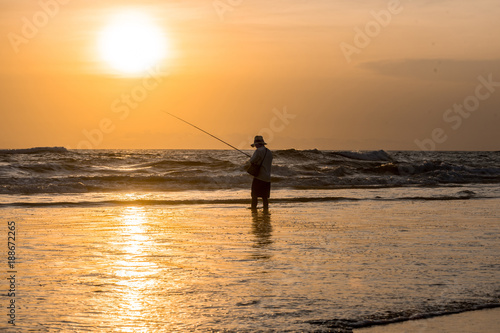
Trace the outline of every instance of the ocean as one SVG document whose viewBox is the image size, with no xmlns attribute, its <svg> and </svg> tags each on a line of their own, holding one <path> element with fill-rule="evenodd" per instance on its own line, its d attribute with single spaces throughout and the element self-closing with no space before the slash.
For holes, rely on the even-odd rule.
<svg viewBox="0 0 500 333">
<path fill-rule="evenodd" d="M 15 256 L 16 295 L 1 294 L 3 312 L 0 327 L 6 330 L 132 332 L 351 332 L 361 327 L 500 306 L 500 152 L 336 151 L 302 150 L 274 150 L 270 212 L 248 210 L 251 178 L 242 168 L 248 158 L 232 150 L 69 150 L 59 147 L 15 150 L 0 150 L 0 201 L 2 242 L 7 244 L 8 222 L 14 222 L 16 227 Z M 6 303 L 15 299 L 16 328 L 7 323 Z M 0 289 L 9 290 L 8 280 L 2 279 Z M 414 332 L 425 332 L 425 328 L 416 322 Z"/>
<path fill-rule="evenodd" d="M 0 150 L 0 201 L 3 206 L 24 205 L 35 206 L 68 204 L 75 205 L 131 203 L 133 199 L 140 204 L 239 203 L 243 204 L 248 198 L 248 190 L 251 179 L 242 167 L 248 158 L 236 151 L 228 150 L 68 150 L 61 147 L 11 150 Z M 500 182 L 500 152 L 465 152 L 365 151 L 338 151 L 300 150 L 275 150 L 272 174 L 273 202 L 356 200 L 443 200 L 499 197 L 498 186 Z M 123 197 L 123 193 L 141 193 L 140 197 L 129 199 Z"/>
</svg>

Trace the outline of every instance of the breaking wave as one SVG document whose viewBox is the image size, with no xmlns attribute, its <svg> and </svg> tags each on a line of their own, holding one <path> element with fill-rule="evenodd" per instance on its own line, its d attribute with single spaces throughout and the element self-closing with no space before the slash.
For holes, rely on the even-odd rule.
<svg viewBox="0 0 500 333">
<path fill-rule="evenodd" d="M 365 160 L 370 161 L 391 161 L 393 160 L 391 156 L 386 152 L 383 150 L 379 150 L 377 151 L 366 152 L 354 151 L 348 151 L 336 152 L 338 155 L 347 157 L 351 159 Z"/>
<path fill-rule="evenodd" d="M 8 203 L 0 203 L 0 207 L 84 207 L 107 206 L 157 206 L 200 205 L 244 205 L 249 203 L 247 198 L 234 197 L 218 198 L 203 197 L 198 194 L 198 198 L 178 199 L 141 198 L 139 199 L 112 199 L 104 200 L 102 196 L 82 198 L 76 195 L 63 197 L 59 199 L 56 197 L 42 201 L 31 200 L 19 201 L 12 201 Z M 479 197 L 474 191 L 465 190 L 453 194 L 409 196 L 395 196 L 391 197 L 369 196 L 335 196 L 330 193 L 325 193 L 324 195 L 300 196 L 291 197 L 289 196 L 275 196 L 271 199 L 273 204 L 301 203 L 328 202 L 382 201 L 435 201 L 466 200 Z"/>
</svg>

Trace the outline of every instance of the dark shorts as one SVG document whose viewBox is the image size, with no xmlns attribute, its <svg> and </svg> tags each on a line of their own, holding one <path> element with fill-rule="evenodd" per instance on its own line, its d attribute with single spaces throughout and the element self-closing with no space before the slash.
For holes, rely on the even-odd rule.
<svg viewBox="0 0 500 333">
<path fill-rule="evenodd" d="M 260 180 L 256 178 L 254 178 L 252 184 L 251 192 L 251 196 L 254 197 L 269 198 L 270 196 L 271 183 Z"/>
</svg>

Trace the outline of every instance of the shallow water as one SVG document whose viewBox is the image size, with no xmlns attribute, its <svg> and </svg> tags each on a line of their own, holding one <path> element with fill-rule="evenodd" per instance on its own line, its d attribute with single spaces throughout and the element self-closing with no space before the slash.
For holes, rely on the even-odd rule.
<svg viewBox="0 0 500 333">
<path fill-rule="evenodd" d="M 298 331 L 329 330 L 333 327 L 349 329 L 370 321 L 409 317 L 432 312 L 468 309 L 487 304 L 500 303 L 500 201 L 496 199 L 444 201 L 382 201 L 279 203 L 272 206 L 270 214 L 252 213 L 241 205 L 231 204 L 78 207 L 74 208 L 3 208 L 2 242 L 6 242 L 6 220 L 15 220 L 17 227 L 17 328 L 24 330 L 58 331 L 170 332 L 177 331 Z M 6 290 L 7 280 L 1 279 L 0 289 Z"/>
</svg>

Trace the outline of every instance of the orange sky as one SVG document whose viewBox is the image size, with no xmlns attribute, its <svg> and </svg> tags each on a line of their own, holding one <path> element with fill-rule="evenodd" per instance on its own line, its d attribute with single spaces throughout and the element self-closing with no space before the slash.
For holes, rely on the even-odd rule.
<svg viewBox="0 0 500 333">
<path fill-rule="evenodd" d="M 306 1 L 221 0 L 159 1 L 0 0 L 0 67 L 2 94 L 0 102 L 0 148 L 24 148 L 38 146 L 63 146 L 73 148 L 226 148 L 223 144 L 165 114 L 162 110 L 174 113 L 237 146 L 246 147 L 253 136 L 261 132 L 273 148 L 322 149 L 375 149 L 500 150 L 500 98 L 500 4 L 498 0 L 390 1 L 367 0 L 347 1 L 326 0 Z M 128 76 L 113 69 L 99 54 L 99 36 L 115 14 L 127 10 L 144 13 L 162 31 L 169 46 L 168 56 L 144 73 Z"/>
</svg>

